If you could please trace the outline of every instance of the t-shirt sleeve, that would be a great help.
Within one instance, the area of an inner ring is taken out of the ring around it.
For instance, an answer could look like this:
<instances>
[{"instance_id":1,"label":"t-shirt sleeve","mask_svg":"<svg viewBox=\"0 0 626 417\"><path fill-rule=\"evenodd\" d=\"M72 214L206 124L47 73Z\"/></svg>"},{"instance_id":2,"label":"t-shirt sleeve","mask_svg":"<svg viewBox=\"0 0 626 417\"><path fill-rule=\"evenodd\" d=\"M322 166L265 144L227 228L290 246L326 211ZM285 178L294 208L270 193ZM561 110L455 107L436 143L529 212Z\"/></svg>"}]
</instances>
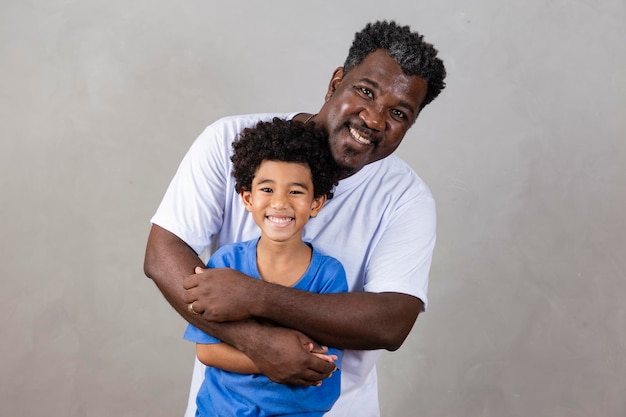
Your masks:
<instances>
[{"instance_id":1,"label":"t-shirt sleeve","mask_svg":"<svg viewBox=\"0 0 626 417\"><path fill-rule=\"evenodd\" d=\"M325 261L322 266L321 273L325 278L321 286L315 291L319 293L331 293L348 292L348 287L345 270L342 264L337 259L330 257L325 257Z\"/></svg>"},{"instance_id":2,"label":"t-shirt sleeve","mask_svg":"<svg viewBox=\"0 0 626 417\"><path fill-rule=\"evenodd\" d=\"M187 327L185 332L183 336L184 339L192 342L204 344L216 344L221 342L220 340L213 337L194 326L190 324Z\"/></svg>"},{"instance_id":3,"label":"t-shirt sleeve","mask_svg":"<svg viewBox=\"0 0 626 417\"><path fill-rule=\"evenodd\" d=\"M219 232L224 217L224 203L226 192L225 186L230 175L230 140L223 137L220 130L209 125L204 131L194 142L181 162L175 175L172 180L156 213L150 221L175 234L189 245L196 253L200 254L209 246L212 236Z\"/></svg>"},{"instance_id":4,"label":"t-shirt sleeve","mask_svg":"<svg viewBox=\"0 0 626 417\"><path fill-rule=\"evenodd\" d=\"M396 209L384 233L374 249L368 265L366 282L364 286L365 291L374 292L399 292L412 295L422 300L425 310L427 303L427 297L429 274L436 237L436 212L434 199L428 190L407 201Z\"/></svg>"},{"instance_id":5,"label":"t-shirt sleeve","mask_svg":"<svg viewBox=\"0 0 626 417\"><path fill-rule=\"evenodd\" d=\"M184 241L199 255L213 243L213 238L221 232L223 222L228 221L226 212L230 206L225 201L236 196L231 170L232 142L244 128L253 126L261 120L271 120L274 116L290 119L297 113L270 114L272 113L223 117L207 127L193 143L178 167L177 171L169 185L162 201L151 221L176 235Z\"/></svg>"}]
</instances>

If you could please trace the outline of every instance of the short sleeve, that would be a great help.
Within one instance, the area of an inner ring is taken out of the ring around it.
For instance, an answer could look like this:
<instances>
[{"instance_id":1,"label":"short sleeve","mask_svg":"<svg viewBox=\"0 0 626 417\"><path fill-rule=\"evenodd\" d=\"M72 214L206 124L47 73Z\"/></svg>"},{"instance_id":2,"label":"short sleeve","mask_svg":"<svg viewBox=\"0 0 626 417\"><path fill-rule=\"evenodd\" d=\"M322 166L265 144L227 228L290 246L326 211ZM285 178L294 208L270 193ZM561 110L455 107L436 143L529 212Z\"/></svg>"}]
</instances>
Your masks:
<instances>
[{"instance_id":1,"label":"short sleeve","mask_svg":"<svg viewBox=\"0 0 626 417\"><path fill-rule=\"evenodd\" d=\"M183 336L184 339L192 342L204 344L216 344L221 342L220 340L213 337L194 326L189 324Z\"/></svg>"}]
</instances>

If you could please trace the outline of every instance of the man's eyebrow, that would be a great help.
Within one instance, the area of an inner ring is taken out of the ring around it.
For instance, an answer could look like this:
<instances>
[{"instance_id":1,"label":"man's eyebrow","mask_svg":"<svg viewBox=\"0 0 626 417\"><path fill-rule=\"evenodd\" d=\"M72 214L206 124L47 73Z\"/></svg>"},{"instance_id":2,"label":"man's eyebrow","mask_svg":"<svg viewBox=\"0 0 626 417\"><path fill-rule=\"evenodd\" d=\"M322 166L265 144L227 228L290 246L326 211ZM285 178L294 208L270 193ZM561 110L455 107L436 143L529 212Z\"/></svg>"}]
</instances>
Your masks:
<instances>
[{"instance_id":1,"label":"man's eyebrow","mask_svg":"<svg viewBox=\"0 0 626 417\"><path fill-rule=\"evenodd\" d=\"M380 85L376 81L372 80L369 78L366 77L361 80L366 83L371 85L373 87L377 89L380 89Z\"/></svg>"},{"instance_id":2,"label":"man's eyebrow","mask_svg":"<svg viewBox=\"0 0 626 417\"><path fill-rule=\"evenodd\" d=\"M408 111L411 115L415 115L416 113L416 112L412 105L407 102L403 100L402 100L398 103L399 105L399 107L401 107Z\"/></svg>"}]
</instances>

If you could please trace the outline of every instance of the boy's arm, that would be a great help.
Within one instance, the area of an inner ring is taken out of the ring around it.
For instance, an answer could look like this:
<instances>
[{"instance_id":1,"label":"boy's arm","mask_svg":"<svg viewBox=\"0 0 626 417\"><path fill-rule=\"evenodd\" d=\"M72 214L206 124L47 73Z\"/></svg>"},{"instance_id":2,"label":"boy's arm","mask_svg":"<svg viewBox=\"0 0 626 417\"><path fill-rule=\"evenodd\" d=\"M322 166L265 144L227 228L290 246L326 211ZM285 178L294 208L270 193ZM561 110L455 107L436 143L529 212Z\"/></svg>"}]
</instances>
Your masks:
<instances>
[{"instance_id":1,"label":"boy's arm","mask_svg":"<svg viewBox=\"0 0 626 417\"><path fill-rule=\"evenodd\" d=\"M247 354L257 365L261 372L276 382L297 385L314 385L331 374L333 366L311 354L312 351L325 352L315 343L315 349L309 348L313 342L309 337L298 331L281 327L267 328L252 320L247 320L229 323L217 323L204 320L201 316L192 314L183 298L184 289L182 284L185 276L194 274L194 267L204 265L195 252L183 241L172 233L156 225L152 225L148 240L144 263L145 274L152 279L171 305L185 320L209 334L236 347ZM227 280L242 274L228 269Z\"/></svg>"},{"instance_id":2,"label":"boy's arm","mask_svg":"<svg viewBox=\"0 0 626 417\"><path fill-rule=\"evenodd\" d=\"M196 351L197 357L200 362L208 366L221 369L225 371L244 374L257 374L261 372L250 358L240 351L232 346L225 343L209 344L196 343Z\"/></svg>"},{"instance_id":3,"label":"boy's arm","mask_svg":"<svg viewBox=\"0 0 626 417\"><path fill-rule=\"evenodd\" d=\"M230 345L223 343L210 344L196 343L196 354L199 361L205 365L226 371L235 373L248 374L257 374L261 373L256 365L247 355ZM333 363L338 360L337 355L327 355L318 353L313 354L326 362Z\"/></svg>"}]
</instances>

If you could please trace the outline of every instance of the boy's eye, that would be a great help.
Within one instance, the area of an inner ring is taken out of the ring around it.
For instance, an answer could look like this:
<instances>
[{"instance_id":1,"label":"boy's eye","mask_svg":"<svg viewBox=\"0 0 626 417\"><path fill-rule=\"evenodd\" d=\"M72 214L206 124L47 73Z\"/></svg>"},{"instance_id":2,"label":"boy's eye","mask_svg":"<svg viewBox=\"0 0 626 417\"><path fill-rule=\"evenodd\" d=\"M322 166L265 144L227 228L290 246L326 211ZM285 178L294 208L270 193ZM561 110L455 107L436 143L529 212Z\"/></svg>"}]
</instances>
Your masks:
<instances>
[{"instance_id":1,"label":"boy's eye","mask_svg":"<svg viewBox=\"0 0 626 417\"><path fill-rule=\"evenodd\" d=\"M268 193L271 193L272 191L272 189L268 187L262 187L260 190L260 191Z\"/></svg>"}]
</instances>

